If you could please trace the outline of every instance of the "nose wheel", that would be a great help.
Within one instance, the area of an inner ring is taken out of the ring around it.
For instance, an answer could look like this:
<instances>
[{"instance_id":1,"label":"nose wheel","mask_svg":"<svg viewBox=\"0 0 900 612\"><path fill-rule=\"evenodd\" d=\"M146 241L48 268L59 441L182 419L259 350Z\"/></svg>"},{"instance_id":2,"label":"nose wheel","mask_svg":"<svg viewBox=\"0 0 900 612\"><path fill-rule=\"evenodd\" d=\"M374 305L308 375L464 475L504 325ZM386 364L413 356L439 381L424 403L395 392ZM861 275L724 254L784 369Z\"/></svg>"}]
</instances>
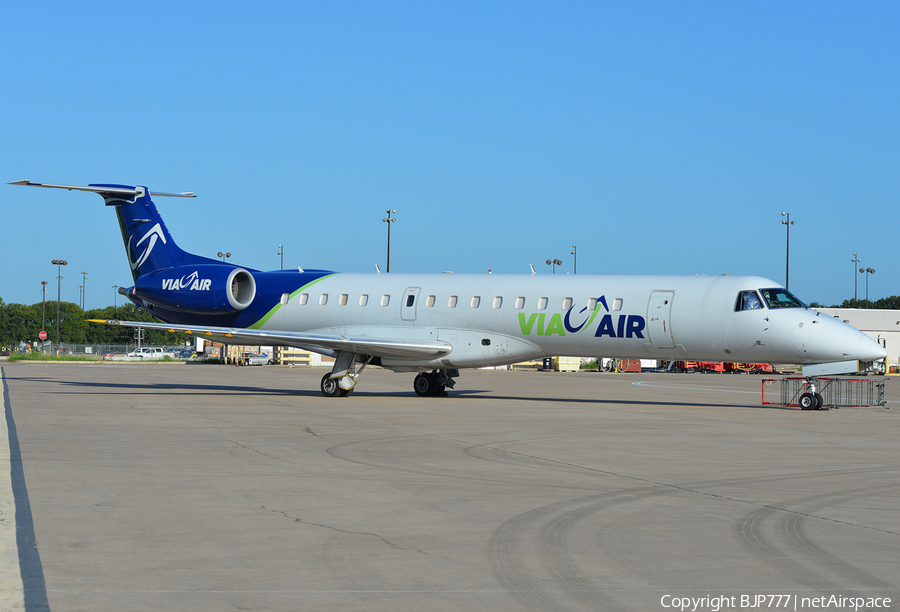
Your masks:
<instances>
[{"instance_id":1,"label":"nose wheel","mask_svg":"<svg viewBox=\"0 0 900 612\"><path fill-rule=\"evenodd\" d=\"M821 408L824 404L824 398L819 392L806 392L801 395L798 402L802 410L816 410Z\"/></svg>"}]
</instances>

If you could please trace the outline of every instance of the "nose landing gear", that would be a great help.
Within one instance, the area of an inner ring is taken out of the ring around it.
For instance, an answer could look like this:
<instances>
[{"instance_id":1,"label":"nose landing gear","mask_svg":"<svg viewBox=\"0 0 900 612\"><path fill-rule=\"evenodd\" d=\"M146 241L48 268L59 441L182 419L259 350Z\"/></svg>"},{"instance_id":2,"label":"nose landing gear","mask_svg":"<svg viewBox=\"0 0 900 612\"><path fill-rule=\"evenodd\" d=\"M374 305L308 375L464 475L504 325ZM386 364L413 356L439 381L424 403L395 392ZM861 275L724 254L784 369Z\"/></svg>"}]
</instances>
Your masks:
<instances>
[{"instance_id":1,"label":"nose landing gear","mask_svg":"<svg viewBox=\"0 0 900 612\"><path fill-rule=\"evenodd\" d=\"M807 383L807 391L800 396L798 402L802 410L813 410L822 409L824 406L824 398L818 391L817 387L818 383L816 377L810 377L806 379Z\"/></svg>"}]
</instances>

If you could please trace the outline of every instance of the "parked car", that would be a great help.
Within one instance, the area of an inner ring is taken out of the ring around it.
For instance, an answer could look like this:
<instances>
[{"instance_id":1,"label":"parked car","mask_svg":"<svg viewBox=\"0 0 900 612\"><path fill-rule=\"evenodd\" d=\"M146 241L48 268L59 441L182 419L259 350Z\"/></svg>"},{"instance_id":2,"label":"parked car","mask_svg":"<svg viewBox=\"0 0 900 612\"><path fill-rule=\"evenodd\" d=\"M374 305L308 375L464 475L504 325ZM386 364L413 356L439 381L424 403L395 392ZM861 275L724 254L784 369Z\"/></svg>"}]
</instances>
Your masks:
<instances>
[{"instance_id":1,"label":"parked car","mask_svg":"<svg viewBox=\"0 0 900 612\"><path fill-rule=\"evenodd\" d=\"M127 354L128 357L138 357L144 359L162 359L166 354L161 347L140 347Z\"/></svg>"},{"instance_id":2,"label":"parked car","mask_svg":"<svg viewBox=\"0 0 900 612\"><path fill-rule=\"evenodd\" d=\"M243 353L241 357L243 365L271 365L272 362L268 354Z\"/></svg>"}]
</instances>

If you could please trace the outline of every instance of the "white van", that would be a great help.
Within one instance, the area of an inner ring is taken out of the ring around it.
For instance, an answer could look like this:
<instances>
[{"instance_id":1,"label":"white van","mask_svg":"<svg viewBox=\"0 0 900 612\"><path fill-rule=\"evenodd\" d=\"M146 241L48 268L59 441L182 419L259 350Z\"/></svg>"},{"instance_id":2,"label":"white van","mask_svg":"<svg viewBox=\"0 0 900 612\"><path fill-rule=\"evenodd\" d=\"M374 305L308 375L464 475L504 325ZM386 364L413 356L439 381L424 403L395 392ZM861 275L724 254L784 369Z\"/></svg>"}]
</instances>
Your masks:
<instances>
[{"instance_id":1,"label":"white van","mask_svg":"<svg viewBox=\"0 0 900 612\"><path fill-rule=\"evenodd\" d=\"M166 353L164 352L162 348L156 347L140 347L131 352L126 356L131 357L138 357L142 359L160 359L164 357Z\"/></svg>"}]
</instances>

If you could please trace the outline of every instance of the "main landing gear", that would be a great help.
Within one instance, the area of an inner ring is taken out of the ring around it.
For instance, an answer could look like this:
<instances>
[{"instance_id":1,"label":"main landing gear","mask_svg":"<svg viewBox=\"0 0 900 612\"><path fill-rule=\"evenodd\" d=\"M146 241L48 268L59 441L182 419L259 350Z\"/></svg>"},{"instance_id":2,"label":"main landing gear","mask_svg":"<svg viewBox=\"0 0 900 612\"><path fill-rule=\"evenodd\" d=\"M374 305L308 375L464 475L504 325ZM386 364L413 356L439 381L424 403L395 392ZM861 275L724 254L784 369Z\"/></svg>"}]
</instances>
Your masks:
<instances>
[{"instance_id":1,"label":"main landing gear","mask_svg":"<svg viewBox=\"0 0 900 612\"><path fill-rule=\"evenodd\" d=\"M453 378L459 376L459 372L456 368L451 370L436 370L429 373L419 373L414 380L414 391L419 396L447 396L446 387L454 388L455 383Z\"/></svg>"},{"instance_id":2,"label":"main landing gear","mask_svg":"<svg viewBox=\"0 0 900 612\"><path fill-rule=\"evenodd\" d=\"M341 351L336 358L333 370L322 378L320 386L324 397L346 397L351 395L357 382L357 378L371 361L372 357L359 356L353 353ZM356 366L358 360L364 359L357 371Z\"/></svg>"},{"instance_id":3,"label":"main landing gear","mask_svg":"<svg viewBox=\"0 0 900 612\"><path fill-rule=\"evenodd\" d=\"M373 360L372 356L359 355L341 350L337 355L334 366L331 372L324 375L320 384L322 394L327 397L347 397L352 394L360 374ZM454 378L459 376L459 369L443 369L430 372L419 373L414 380L414 392L420 396L446 396L448 387L452 389L455 384Z\"/></svg>"}]
</instances>

